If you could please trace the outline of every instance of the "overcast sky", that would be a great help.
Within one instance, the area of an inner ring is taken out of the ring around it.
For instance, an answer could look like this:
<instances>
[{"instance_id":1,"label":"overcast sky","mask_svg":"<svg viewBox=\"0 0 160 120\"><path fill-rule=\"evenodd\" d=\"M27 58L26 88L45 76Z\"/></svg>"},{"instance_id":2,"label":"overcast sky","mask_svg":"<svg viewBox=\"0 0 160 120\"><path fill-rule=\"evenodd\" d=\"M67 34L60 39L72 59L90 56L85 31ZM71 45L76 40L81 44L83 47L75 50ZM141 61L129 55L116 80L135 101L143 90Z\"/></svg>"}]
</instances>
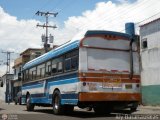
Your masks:
<instances>
[{"instance_id":1,"label":"overcast sky","mask_svg":"<svg viewBox=\"0 0 160 120\"><path fill-rule=\"evenodd\" d=\"M157 18L160 17L160 14L156 14L160 11L160 0L100 0L33 0L24 0L26 1L18 0L0 0L0 51L11 51L16 52L12 56L12 66L13 64L13 60L19 55L17 54L21 52L28 48L42 48L41 38L41 34L45 33L45 30L41 28L36 28L37 23L43 24L45 19L42 17L33 15L39 10L53 12L60 12L56 18L52 17L50 19L50 25L55 25L55 24L59 27L55 30L51 29L48 31L55 36L54 44L61 44L72 39L75 35L81 31L92 30L109 30L121 32L124 32L124 26L126 22L135 22L137 29L139 25ZM1 63L0 68L0 75L3 75L6 71L6 66ZM1 53L0 54L0 60L6 61L6 55ZM147 20L148 17L155 15L155 16ZM137 24L141 21L144 21L139 24ZM138 34L138 28L137 31Z\"/></svg>"}]
</instances>

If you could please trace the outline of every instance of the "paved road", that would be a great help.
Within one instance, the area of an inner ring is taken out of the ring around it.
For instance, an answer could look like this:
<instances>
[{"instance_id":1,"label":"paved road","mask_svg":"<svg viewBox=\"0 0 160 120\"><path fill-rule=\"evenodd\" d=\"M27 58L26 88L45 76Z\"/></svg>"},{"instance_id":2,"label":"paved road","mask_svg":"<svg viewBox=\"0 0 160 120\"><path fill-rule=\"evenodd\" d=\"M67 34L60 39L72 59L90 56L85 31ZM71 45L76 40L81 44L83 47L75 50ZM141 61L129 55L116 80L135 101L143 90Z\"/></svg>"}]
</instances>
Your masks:
<instances>
[{"instance_id":1,"label":"paved road","mask_svg":"<svg viewBox=\"0 0 160 120\"><path fill-rule=\"evenodd\" d=\"M75 109L73 113L69 115L60 115L62 116L53 115L51 107L35 107L35 111L34 112L30 112L26 111L26 109L24 105L17 105L11 104L9 105L4 103L0 103L0 114L7 114L9 119L10 120L80 120L84 119L93 120L122 120L122 116L124 120L125 119L131 119L131 117L143 117L143 119L142 120L146 118L149 119L147 118L156 119L154 120L160 119L160 107L144 107L140 106L137 111L131 114L129 114L129 110L126 110L116 111L113 113L109 115L103 115L99 116L95 115L93 111L88 112L88 111L76 108ZM0 120L1 120L1 116L0 115Z\"/></svg>"}]
</instances>

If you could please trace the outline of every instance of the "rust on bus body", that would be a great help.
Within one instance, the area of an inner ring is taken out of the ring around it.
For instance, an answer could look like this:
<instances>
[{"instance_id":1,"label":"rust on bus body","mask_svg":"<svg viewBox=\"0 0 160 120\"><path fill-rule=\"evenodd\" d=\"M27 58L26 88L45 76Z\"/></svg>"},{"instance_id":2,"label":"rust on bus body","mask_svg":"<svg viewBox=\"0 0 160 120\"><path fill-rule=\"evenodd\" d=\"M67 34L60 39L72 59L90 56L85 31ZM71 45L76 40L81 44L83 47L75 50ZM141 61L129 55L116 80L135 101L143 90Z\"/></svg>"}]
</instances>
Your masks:
<instances>
[{"instance_id":1,"label":"rust on bus body","mask_svg":"<svg viewBox=\"0 0 160 120\"><path fill-rule=\"evenodd\" d=\"M105 82L103 81L108 82L115 81L116 79L121 81L121 83L140 83L140 75L133 75L132 80L130 79L130 75L128 74L124 74L108 73L79 73L79 77L80 81L87 82ZM112 79L113 77L114 79L114 80Z\"/></svg>"},{"instance_id":2,"label":"rust on bus body","mask_svg":"<svg viewBox=\"0 0 160 120\"><path fill-rule=\"evenodd\" d=\"M115 92L110 93L102 92L98 92L90 93L92 92L88 93L90 92L86 93L79 93L79 101L141 101L141 94L139 93L125 93L119 92L113 93Z\"/></svg>"}]
</instances>

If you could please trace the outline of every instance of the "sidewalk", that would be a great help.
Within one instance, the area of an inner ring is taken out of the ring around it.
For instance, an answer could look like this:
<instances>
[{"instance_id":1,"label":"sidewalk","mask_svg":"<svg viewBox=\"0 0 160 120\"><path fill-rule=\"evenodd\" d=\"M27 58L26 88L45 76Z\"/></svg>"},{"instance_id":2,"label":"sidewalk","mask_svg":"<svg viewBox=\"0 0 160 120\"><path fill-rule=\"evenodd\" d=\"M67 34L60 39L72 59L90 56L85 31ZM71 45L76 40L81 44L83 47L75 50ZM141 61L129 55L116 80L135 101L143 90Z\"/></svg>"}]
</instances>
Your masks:
<instances>
[{"instance_id":1,"label":"sidewalk","mask_svg":"<svg viewBox=\"0 0 160 120\"><path fill-rule=\"evenodd\" d=\"M160 111L160 106L146 106L140 105L139 107L143 109L145 109L156 110Z\"/></svg>"},{"instance_id":2,"label":"sidewalk","mask_svg":"<svg viewBox=\"0 0 160 120\"><path fill-rule=\"evenodd\" d=\"M0 100L0 104L9 104L4 101ZM9 105L14 105L15 103L14 102L10 102Z\"/></svg>"}]
</instances>

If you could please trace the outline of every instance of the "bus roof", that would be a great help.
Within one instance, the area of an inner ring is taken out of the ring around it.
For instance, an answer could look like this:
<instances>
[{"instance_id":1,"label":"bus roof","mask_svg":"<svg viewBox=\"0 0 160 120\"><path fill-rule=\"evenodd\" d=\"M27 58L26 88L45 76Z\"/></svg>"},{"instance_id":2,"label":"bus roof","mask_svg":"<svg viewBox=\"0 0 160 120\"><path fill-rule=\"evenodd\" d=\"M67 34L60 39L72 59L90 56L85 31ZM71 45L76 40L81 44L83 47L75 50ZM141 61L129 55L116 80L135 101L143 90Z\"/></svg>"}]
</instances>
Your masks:
<instances>
[{"instance_id":1,"label":"bus roof","mask_svg":"<svg viewBox=\"0 0 160 120\"><path fill-rule=\"evenodd\" d=\"M104 35L115 35L129 38L130 36L128 34L117 32L109 31L105 31L94 30L90 31L87 31L83 36L82 38L78 38L78 40L70 41L63 45L58 47L57 48L52 50L47 53L43 54L43 55L36 58L30 61L23 66L23 70L25 70L37 65L49 60L52 58L54 58L67 52L76 48L78 48L81 40L82 39L85 37L89 36Z\"/></svg>"},{"instance_id":2,"label":"bus roof","mask_svg":"<svg viewBox=\"0 0 160 120\"><path fill-rule=\"evenodd\" d=\"M43 55L36 58L30 61L23 66L23 70L27 69L33 66L35 66L44 62L52 58L56 57L65 53L69 51L79 47L79 42L81 41L77 40L73 42L69 42L57 48L52 50L47 53L43 54Z\"/></svg>"},{"instance_id":3,"label":"bus roof","mask_svg":"<svg viewBox=\"0 0 160 120\"><path fill-rule=\"evenodd\" d=\"M130 35L125 33L123 33L112 31L96 30L89 30L91 31L87 31L85 35L85 37L95 35L112 35L119 36L123 37L130 38Z\"/></svg>"}]
</instances>

